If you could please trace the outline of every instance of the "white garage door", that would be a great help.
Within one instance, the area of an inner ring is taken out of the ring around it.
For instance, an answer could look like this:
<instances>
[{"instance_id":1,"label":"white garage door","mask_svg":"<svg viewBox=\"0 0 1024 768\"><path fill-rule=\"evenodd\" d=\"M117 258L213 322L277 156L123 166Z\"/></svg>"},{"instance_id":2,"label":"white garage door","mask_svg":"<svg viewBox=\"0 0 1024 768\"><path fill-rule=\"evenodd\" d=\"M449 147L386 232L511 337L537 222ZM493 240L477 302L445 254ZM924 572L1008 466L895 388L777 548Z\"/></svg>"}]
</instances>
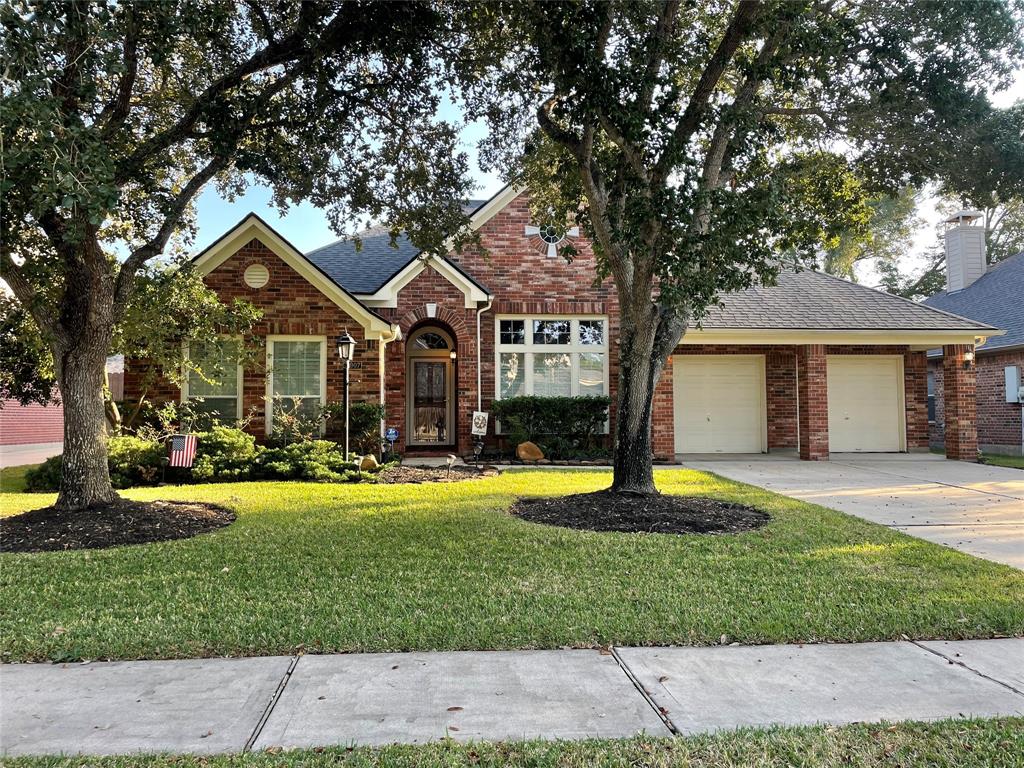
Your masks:
<instances>
[{"instance_id":1,"label":"white garage door","mask_svg":"<svg viewBox=\"0 0 1024 768\"><path fill-rule=\"evenodd\" d=\"M673 360L675 452L680 453L758 453L765 451L765 404L764 355L739 356L721 355L675 355Z\"/></svg>"},{"instance_id":2,"label":"white garage door","mask_svg":"<svg viewBox=\"0 0 1024 768\"><path fill-rule=\"evenodd\" d=\"M898 356L829 356L827 362L829 421L829 447L831 452L897 452L902 450L904 426L902 358Z\"/></svg>"}]
</instances>

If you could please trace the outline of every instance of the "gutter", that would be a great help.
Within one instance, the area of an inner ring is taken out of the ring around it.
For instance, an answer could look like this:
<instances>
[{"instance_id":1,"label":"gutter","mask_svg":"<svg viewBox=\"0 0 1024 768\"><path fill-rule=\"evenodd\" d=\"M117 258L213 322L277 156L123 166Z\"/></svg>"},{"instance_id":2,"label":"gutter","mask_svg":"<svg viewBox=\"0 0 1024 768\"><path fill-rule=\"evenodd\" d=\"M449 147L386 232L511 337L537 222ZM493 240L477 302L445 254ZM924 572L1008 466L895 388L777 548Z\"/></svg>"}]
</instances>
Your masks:
<instances>
[{"instance_id":1,"label":"gutter","mask_svg":"<svg viewBox=\"0 0 1024 768\"><path fill-rule=\"evenodd\" d=\"M401 328L397 325L390 325L392 333L389 339L382 333L379 340L379 353L378 357L379 379L379 401L382 406L386 406L386 345L401 338ZM385 416L380 420L379 431L381 440L383 440L386 427L386 411Z\"/></svg>"}]
</instances>

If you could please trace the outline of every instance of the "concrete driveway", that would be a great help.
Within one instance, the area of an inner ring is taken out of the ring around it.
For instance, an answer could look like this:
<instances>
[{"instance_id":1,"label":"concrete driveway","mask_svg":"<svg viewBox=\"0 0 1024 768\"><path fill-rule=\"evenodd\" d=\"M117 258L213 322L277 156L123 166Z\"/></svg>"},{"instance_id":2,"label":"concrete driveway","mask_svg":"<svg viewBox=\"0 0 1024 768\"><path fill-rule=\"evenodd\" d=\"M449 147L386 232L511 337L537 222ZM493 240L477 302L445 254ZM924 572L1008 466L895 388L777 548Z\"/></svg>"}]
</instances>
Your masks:
<instances>
[{"instance_id":1,"label":"concrete driveway","mask_svg":"<svg viewBox=\"0 0 1024 768\"><path fill-rule=\"evenodd\" d=\"M1024 471L949 460L934 454L838 454L826 462L803 462L789 456L747 456L683 457L685 465L858 516L967 553L1024 569Z\"/></svg>"}]
</instances>

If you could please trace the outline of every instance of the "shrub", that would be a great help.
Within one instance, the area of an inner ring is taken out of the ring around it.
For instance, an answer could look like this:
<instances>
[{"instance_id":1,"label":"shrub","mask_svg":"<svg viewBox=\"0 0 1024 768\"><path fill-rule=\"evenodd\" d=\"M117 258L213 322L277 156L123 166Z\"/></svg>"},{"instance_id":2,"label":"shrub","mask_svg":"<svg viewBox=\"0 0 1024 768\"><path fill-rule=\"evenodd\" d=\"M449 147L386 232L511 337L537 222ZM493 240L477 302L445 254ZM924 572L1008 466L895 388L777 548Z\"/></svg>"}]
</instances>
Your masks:
<instances>
[{"instance_id":1,"label":"shrub","mask_svg":"<svg viewBox=\"0 0 1024 768\"><path fill-rule=\"evenodd\" d=\"M302 441L267 450L262 456L261 467L266 478L311 480L321 482L343 482L358 478L359 472L354 462L345 462L342 452L338 445L330 441L322 440Z\"/></svg>"},{"instance_id":2,"label":"shrub","mask_svg":"<svg viewBox=\"0 0 1024 768\"><path fill-rule=\"evenodd\" d=\"M601 451L598 438L604 429L611 400L606 396L557 397L524 396L495 401L493 405L494 412L513 445L526 441L536 442L551 458L569 458L598 455Z\"/></svg>"},{"instance_id":3,"label":"shrub","mask_svg":"<svg viewBox=\"0 0 1024 768\"><path fill-rule=\"evenodd\" d=\"M58 455L47 459L41 464L26 471L25 478L27 492L47 492L59 490L61 476L62 456Z\"/></svg>"},{"instance_id":4,"label":"shrub","mask_svg":"<svg viewBox=\"0 0 1024 768\"><path fill-rule=\"evenodd\" d=\"M256 443L254 437L240 429L223 426L213 426L210 430L197 435L197 451L192 473L193 479L201 481L230 481L250 479L257 469L257 462L264 449Z\"/></svg>"},{"instance_id":5,"label":"shrub","mask_svg":"<svg viewBox=\"0 0 1024 768\"><path fill-rule=\"evenodd\" d=\"M166 452L164 445L157 441L131 436L116 436L108 440L108 464L112 485L116 488L125 488L137 485L151 485L159 482L163 469Z\"/></svg>"},{"instance_id":6,"label":"shrub","mask_svg":"<svg viewBox=\"0 0 1024 768\"><path fill-rule=\"evenodd\" d=\"M350 448L353 453L364 455L369 454L380 455L381 447L380 425L385 415L384 405L373 402L355 402L350 404L349 422ZM335 402L325 405L324 413L329 423L329 433L344 436L344 404Z\"/></svg>"}]
</instances>

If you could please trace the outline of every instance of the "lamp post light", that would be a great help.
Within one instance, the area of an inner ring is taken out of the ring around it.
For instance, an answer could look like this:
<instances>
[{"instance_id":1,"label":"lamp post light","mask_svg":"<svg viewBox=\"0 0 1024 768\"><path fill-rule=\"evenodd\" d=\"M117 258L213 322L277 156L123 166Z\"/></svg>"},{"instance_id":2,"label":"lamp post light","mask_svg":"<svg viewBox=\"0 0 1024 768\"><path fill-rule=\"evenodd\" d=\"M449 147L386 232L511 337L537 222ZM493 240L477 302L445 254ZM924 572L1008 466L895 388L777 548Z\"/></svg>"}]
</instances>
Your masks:
<instances>
[{"instance_id":1,"label":"lamp post light","mask_svg":"<svg viewBox=\"0 0 1024 768\"><path fill-rule=\"evenodd\" d=\"M355 351L356 342L346 329L342 335L337 338L337 345L339 357L344 361L345 367L343 394L344 402L344 428L345 432L344 459L347 463L349 457L350 435L349 422L350 408L349 399L350 367Z\"/></svg>"}]
</instances>

